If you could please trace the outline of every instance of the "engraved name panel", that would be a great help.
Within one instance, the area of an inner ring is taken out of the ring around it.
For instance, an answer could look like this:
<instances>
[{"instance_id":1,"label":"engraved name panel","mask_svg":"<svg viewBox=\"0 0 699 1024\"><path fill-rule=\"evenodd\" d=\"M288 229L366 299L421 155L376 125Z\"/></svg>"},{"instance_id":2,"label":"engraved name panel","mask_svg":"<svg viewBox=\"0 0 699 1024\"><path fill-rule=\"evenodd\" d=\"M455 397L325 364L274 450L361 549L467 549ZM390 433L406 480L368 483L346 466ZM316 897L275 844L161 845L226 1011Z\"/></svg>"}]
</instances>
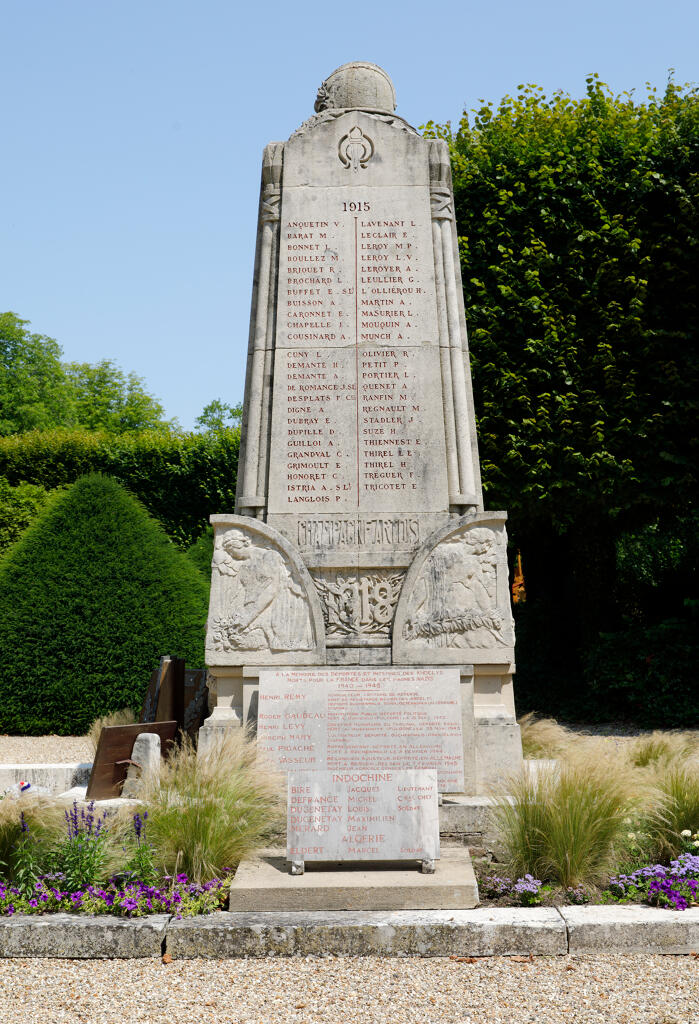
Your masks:
<instances>
[{"instance_id":1,"label":"engraved name panel","mask_svg":"<svg viewBox=\"0 0 699 1024\"><path fill-rule=\"evenodd\" d=\"M401 513L435 513L448 509L444 432L441 415L441 382L429 189L427 183L384 184L381 169L387 157L377 136L374 155L360 177L347 172L342 185L284 184L281 209L272 436L268 508L270 515L339 514L344 518ZM334 153L334 180L344 170L337 158L338 141L347 131L347 121L304 143L305 149L317 147L320 164ZM298 180L293 139L285 152L285 179ZM412 174L398 166L397 181Z\"/></svg>"},{"instance_id":2,"label":"engraved name panel","mask_svg":"<svg viewBox=\"0 0 699 1024\"><path fill-rule=\"evenodd\" d=\"M385 771L360 770L347 772L291 771L288 778L287 826L287 856L290 860L329 861L435 859L439 857L439 832L437 778L436 771Z\"/></svg>"}]
</instances>

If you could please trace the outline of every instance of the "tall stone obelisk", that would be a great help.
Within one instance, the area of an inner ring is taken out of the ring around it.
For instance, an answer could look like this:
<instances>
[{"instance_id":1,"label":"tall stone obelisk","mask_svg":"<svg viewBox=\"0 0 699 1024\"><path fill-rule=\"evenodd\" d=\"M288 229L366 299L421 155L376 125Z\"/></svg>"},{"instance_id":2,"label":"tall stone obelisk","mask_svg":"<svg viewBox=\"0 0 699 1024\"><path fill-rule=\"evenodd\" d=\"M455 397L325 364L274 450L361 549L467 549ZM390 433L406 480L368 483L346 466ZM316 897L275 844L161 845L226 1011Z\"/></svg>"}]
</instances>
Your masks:
<instances>
[{"instance_id":1,"label":"tall stone obelisk","mask_svg":"<svg viewBox=\"0 0 699 1024\"><path fill-rule=\"evenodd\" d=\"M375 65L358 62L339 67L320 87L313 115L284 143L270 143L264 152L240 461L235 514L212 516L216 534L206 660L218 683L218 704L207 729L254 715L257 676L261 666L459 666L461 677L466 793L477 794L522 762L512 691L514 636L509 594L504 512L484 512L448 150L444 141L424 138L395 112L395 93L389 76Z\"/></svg>"}]
</instances>

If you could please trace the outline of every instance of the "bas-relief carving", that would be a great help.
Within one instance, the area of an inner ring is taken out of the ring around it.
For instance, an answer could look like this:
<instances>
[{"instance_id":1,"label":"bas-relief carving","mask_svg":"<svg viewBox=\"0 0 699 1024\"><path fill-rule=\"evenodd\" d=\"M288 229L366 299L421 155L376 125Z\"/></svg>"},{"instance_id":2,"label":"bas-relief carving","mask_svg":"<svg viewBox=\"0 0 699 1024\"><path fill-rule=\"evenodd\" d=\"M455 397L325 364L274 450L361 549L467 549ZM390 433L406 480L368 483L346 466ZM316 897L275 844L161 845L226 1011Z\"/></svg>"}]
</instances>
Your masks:
<instances>
[{"instance_id":1,"label":"bas-relief carving","mask_svg":"<svg viewBox=\"0 0 699 1024\"><path fill-rule=\"evenodd\" d=\"M340 140L338 144L338 156L341 162L347 169L351 168L356 173L362 168L366 168L374 153L375 149L373 141L369 136L365 135L360 127L355 125Z\"/></svg>"},{"instance_id":2,"label":"bas-relief carving","mask_svg":"<svg viewBox=\"0 0 699 1024\"><path fill-rule=\"evenodd\" d=\"M309 574L298 555L286 539L271 528L255 519L227 515L211 517L215 532L210 605L207 632L207 664L214 666L275 663L304 664L323 664L325 659L325 640L321 605Z\"/></svg>"},{"instance_id":3,"label":"bas-relief carving","mask_svg":"<svg viewBox=\"0 0 699 1024\"><path fill-rule=\"evenodd\" d=\"M496 586L497 560L496 535L487 528L478 528L450 537L437 546L426 562L409 602L409 616L403 628L403 638L410 640L422 638L429 647L486 647L504 643L503 618L497 607Z\"/></svg>"},{"instance_id":4,"label":"bas-relief carving","mask_svg":"<svg viewBox=\"0 0 699 1024\"><path fill-rule=\"evenodd\" d=\"M216 587L219 597L219 606L225 609L224 613L213 618L210 631L211 645L218 652L267 650L276 651L311 650L314 645L309 611L304 589L280 552L265 539L258 536L254 539L240 528L229 529L217 539L212 562L212 587Z\"/></svg>"},{"instance_id":5,"label":"bas-relief carving","mask_svg":"<svg viewBox=\"0 0 699 1024\"><path fill-rule=\"evenodd\" d=\"M476 522L463 525L443 536L426 555L418 555L407 579L394 627L394 646L399 652L399 661L414 658L435 657L437 651L462 660L510 659L514 638L507 583L506 537L503 525L480 525Z\"/></svg>"},{"instance_id":6,"label":"bas-relief carving","mask_svg":"<svg viewBox=\"0 0 699 1024\"><path fill-rule=\"evenodd\" d=\"M329 646L340 645L349 638L365 638L383 642L388 645L395 608L405 575L405 571L375 570L361 570L357 572L344 569L314 570L312 576L322 604L326 629L326 641Z\"/></svg>"}]
</instances>

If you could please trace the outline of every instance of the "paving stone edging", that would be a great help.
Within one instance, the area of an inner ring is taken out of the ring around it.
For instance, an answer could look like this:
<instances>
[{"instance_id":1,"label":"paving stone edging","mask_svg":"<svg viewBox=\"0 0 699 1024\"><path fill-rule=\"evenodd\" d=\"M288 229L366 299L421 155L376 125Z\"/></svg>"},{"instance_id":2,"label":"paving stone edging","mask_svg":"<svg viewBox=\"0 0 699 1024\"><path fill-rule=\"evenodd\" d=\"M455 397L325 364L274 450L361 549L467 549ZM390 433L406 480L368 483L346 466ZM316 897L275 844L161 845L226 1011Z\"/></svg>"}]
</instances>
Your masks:
<instances>
[{"instance_id":1,"label":"paving stone edging","mask_svg":"<svg viewBox=\"0 0 699 1024\"><path fill-rule=\"evenodd\" d=\"M559 955L604 952L614 953L679 954L699 952L699 907L680 912L633 905L548 908L481 908L477 910L293 912L276 913L222 912L178 920L163 914L134 919L80 915L17 916L0 919L0 959L45 957L87 959L160 957L165 951L177 959L317 955L429 956Z\"/></svg>"}]
</instances>

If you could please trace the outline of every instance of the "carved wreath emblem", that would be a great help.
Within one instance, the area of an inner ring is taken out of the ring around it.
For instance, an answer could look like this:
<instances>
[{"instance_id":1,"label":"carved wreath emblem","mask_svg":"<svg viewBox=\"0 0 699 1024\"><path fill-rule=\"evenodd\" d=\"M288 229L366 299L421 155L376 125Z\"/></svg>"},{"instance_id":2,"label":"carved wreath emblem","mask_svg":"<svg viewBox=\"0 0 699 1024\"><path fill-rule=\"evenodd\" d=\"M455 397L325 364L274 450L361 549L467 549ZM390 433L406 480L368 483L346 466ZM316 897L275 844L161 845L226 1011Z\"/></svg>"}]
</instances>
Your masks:
<instances>
[{"instance_id":1,"label":"carved wreath emblem","mask_svg":"<svg viewBox=\"0 0 699 1024\"><path fill-rule=\"evenodd\" d=\"M374 154L374 143L369 137L365 135L359 126L354 126L347 134L342 137L338 145L338 155L341 162L347 169L351 168L356 173L360 168L365 168Z\"/></svg>"}]
</instances>

